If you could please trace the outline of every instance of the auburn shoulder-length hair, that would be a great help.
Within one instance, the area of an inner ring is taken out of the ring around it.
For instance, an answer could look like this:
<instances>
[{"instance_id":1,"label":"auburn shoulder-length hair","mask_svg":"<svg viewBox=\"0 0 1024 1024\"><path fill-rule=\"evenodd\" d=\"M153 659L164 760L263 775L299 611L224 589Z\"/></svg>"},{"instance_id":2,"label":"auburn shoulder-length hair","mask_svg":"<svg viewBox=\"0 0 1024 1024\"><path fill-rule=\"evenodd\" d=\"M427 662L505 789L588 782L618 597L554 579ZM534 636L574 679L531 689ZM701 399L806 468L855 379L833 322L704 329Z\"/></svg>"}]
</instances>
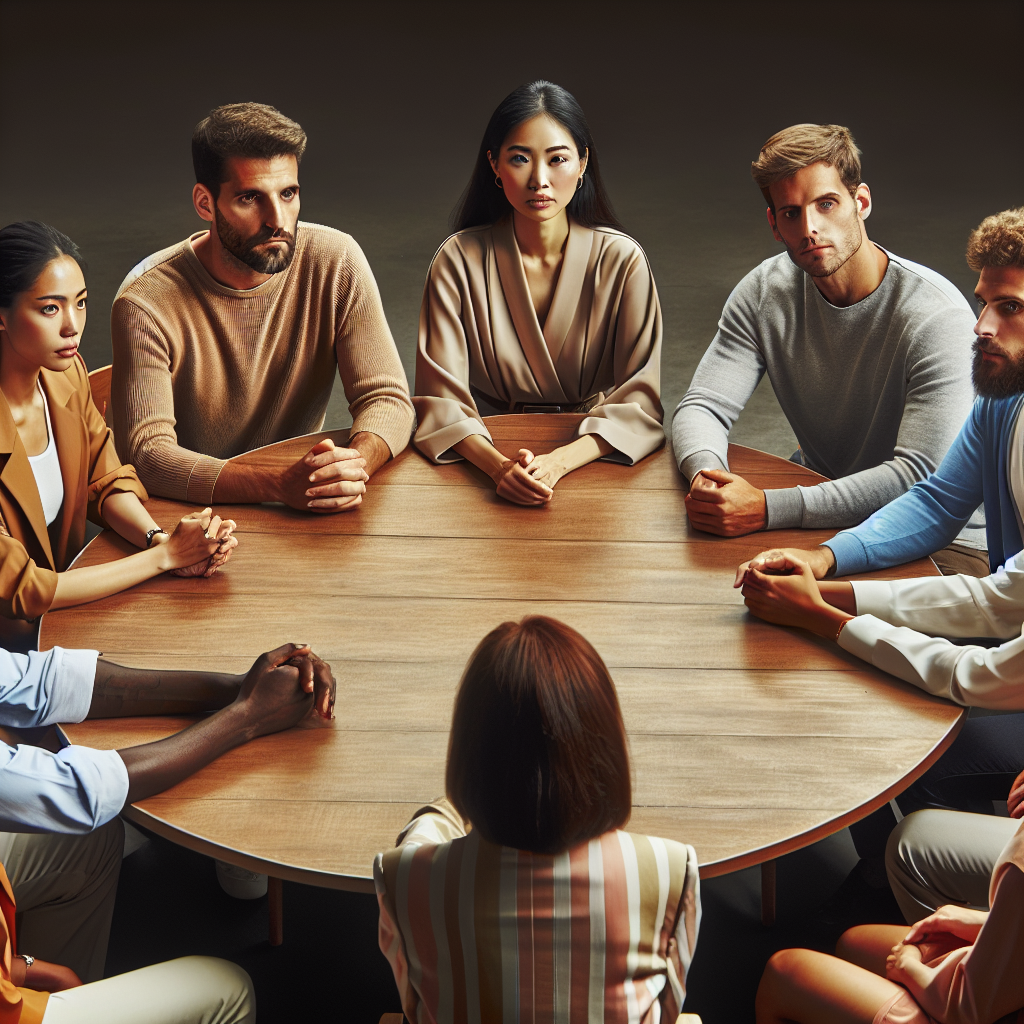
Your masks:
<instances>
[{"instance_id":1,"label":"auburn shoulder-length hair","mask_svg":"<svg viewBox=\"0 0 1024 1024\"><path fill-rule=\"evenodd\" d=\"M630 763L625 732L615 687L600 656L585 638L564 623L544 616L529 616L519 623L505 622L484 637L469 661L457 693L448 750L446 790L453 805L485 839L501 845L543 854L559 853L627 823L631 809Z\"/></svg>"},{"instance_id":2,"label":"auburn shoulder-length hair","mask_svg":"<svg viewBox=\"0 0 1024 1024\"><path fill-rule=\"evenodd\" d=\"M493 113L486 128L470 180L450 220L455 231L494 223L511 212L512 208L503 191L495 185L495 176L488 158L488 151L496 158L506 138L515 128L536 116L546 114L563 126L572 137L580 159L589 151L586 173L579 188L567 206L567 213L578 223L585 227L605 226L624 231L616 217L602 180L596 146L583 111L575 97L564 88L546 80L538 80L519 87L503 99Z\"/></svg>"}]
</instances>

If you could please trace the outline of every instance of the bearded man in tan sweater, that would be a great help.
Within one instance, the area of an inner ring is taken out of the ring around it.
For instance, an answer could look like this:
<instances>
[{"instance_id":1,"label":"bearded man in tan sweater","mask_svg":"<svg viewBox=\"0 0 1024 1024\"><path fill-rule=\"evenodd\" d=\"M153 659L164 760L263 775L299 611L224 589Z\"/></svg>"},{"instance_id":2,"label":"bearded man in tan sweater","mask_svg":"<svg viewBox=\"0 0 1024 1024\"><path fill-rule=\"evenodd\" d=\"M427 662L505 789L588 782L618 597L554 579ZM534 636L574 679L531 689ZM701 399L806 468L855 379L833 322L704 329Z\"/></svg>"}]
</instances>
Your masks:
<instances>
[{"instance_id":1,"label":"bearded man in tan sweater","mask_svg":"<svg viewBox=\"0 0 1024 1024\"><path fill-rule=\"evenodd\" d=\"M196 127L192 143L195 172L194 208L210 227L146 259L122 283L112 310L114 431L120 457L134 466L151 493L199 504L275 501L321 513L352 509L360 503L371 473L407 446L415 418L404 371L387 324L374 277L358 244L348 235L328 227L299 222L298 167L307 139L300 126L264 104L242 103L218 107ZM354 420L347 449L324 440L288 470L233 461L233 457L264 445L321 429L337 367Z\"/></svg>"}]
</instances>

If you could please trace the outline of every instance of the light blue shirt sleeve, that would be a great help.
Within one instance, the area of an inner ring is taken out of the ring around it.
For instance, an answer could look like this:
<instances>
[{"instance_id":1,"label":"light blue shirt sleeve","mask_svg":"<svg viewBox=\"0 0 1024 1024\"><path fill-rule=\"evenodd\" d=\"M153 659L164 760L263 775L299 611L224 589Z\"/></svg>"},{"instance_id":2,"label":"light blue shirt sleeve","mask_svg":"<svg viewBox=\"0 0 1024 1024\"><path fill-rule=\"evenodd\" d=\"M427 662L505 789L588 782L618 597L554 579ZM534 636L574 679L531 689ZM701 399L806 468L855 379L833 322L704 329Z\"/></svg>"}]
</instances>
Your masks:
<instances>
[{"instance_id":1,"label":"light blue shirt sleeve","mask_svg":"<svg viewBox=\"0 0 1024 1024\"><path fill-rule=\"evenodd\" d=\"M72 745L55 754L41 748L23 744L14 748L0 741L0 832L15 832L85 834L108 822L121 811L127 798L129 781L126 767L116 750L104 751Z\"/></svg>"},{"instance_id":2,"label":"light blue shirt sleeve","mask_svg":"<svg viewBox=\"0 0 1024 1024\"><path fill-rule=\"evenodd\" d=\"M0 741L0 831L84 834L110 821L122 809L128 794L128 772L118 753L70 745L56 753L24 743L14 747ZM89 650L55 649L23 655L0 650L0 725L15 728L28 728L84 721L91 705L98 652Z\"/></svg>"},{"instance_id":3,"label":"light blue shirt sleeve","mask_svg":"<svg viewBox=\"0 0 1024 1024\"><path fill-rule=\"evenodd\" d=\"M950 544L965 526L984 499L981 465L984 439L978 420L977 402L936 472L884 507L858 526L841 532L824 544L832 550L836 560L836 575L849 575L897 565L932 554Z\"/></svg>"},{"instance_id":4,"label":"light blue shirt sleeve","mask_svg":"<svg viewBox=\"0 0 1024 1024\"><path fill-rule=\"evenodd\" d=\"M77 723L86 719L91 704L98 652L90 650L69 650L56 647L44 652L34 651L26 655L16 654L0 649L0 725L15 728L29 728L61 723Z\"/></svg>"}]
</instances>

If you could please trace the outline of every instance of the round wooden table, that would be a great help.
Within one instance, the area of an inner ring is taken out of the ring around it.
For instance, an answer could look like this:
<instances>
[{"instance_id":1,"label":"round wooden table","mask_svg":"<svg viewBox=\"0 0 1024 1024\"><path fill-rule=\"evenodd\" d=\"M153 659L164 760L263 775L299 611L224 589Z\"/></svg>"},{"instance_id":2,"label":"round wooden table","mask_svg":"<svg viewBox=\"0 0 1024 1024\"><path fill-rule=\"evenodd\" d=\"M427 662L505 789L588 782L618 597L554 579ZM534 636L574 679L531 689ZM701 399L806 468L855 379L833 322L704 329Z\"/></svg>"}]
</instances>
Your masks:
<instances>
[{"instance_id":1,"label":"round wooden table","mask_svg":"<svg viewBox=\"0 0 1024 1024\"><path fill-rule=\"evenodd\" d=\"M931 765L957 733L964 710L879 673L828 642L751 618L732 584L734 568L770 543L811 547L831 532L789 531L724 540L688 527L681 481L667 448L632 467L597 462L563 478L547 508L521 508L497 498L489 479L464 462L437 468L410 448L376 474L358 511L323 517L271 505L222 507L219 512L236 519L241 543L227 569L208 581L163 576L110 599L44 616L39 646L93 647L123 665L243 671L259 653L288 641L309 642L333 667L339 682L336 724L268 736L229 753L175 788L133 806L127 814L146 828L196 850L272 876L340 889L372 892L372 863L418 807L441 793L453 695L471 650L492 626L533 612L555 616L580 630L604 657L617 685L633 753L635 806L629 829L693 843L707 877L768 861L841 829L888 801ZM497 416L488 421L498 447L545 452L573 437L578 415ZM157 739L186 725L184 718L92 720L64 730L77 743L112 749ZM761 487L817 482L814 473L772 456L733 445L731 467ZM307 436L242 456L249 461L295 461L314 441ZM120 557L129 547L108 531L89 544L78 565ZM158 523L172 525L187 509L183 504L154 498L149 506ZM926 559L879 576L934 575Z\"/></svg>"}]
</instances>

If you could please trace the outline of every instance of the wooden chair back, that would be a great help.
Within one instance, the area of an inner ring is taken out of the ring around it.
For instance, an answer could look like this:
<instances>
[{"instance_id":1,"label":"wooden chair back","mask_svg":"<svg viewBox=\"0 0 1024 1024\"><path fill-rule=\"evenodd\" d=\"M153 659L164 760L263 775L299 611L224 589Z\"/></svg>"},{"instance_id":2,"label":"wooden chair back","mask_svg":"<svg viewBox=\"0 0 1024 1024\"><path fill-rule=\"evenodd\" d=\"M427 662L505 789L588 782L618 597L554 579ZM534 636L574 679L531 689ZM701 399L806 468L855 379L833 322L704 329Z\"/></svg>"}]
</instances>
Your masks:
<instances>
[{"instance_id":1,"label":"wooden chair back","mask_svg":"<svg viewBox=\"0 0 1024 1024\"><path fill-rule=\"evenodd\" d=\"M112 419L109 408L112 365L109 364L91 371L88 375L93 402L109 426Z\"/></svg>"}]
</instances>

